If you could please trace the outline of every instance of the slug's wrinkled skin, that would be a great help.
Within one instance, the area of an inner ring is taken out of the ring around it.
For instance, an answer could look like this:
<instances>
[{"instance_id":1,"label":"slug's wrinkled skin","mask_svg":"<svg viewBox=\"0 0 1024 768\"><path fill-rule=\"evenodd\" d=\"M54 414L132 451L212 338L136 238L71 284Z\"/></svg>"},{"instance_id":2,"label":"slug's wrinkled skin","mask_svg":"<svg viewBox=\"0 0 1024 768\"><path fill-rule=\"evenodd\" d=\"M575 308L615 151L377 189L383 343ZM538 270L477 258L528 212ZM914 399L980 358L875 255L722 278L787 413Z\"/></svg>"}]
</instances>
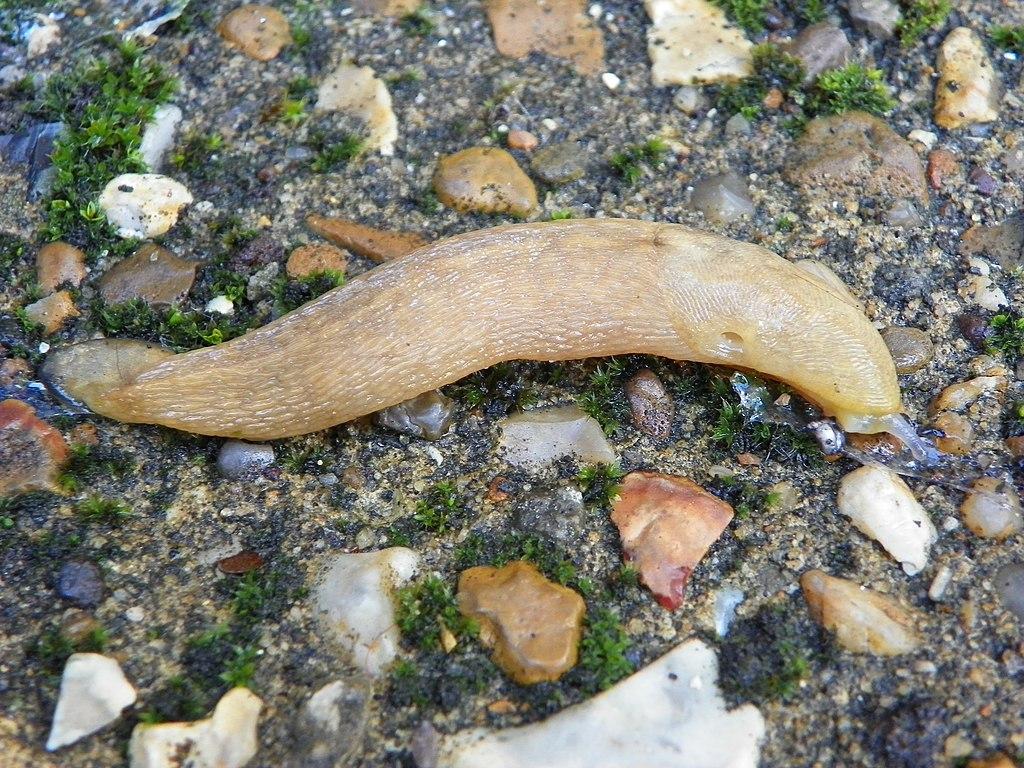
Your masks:
<instances>
[{"instance_id":1,"label":"slug's wrinkled skin","mask_svg":"<svg viewBox=\"0 0 1024 768\"><path fill-rule=\"evenodd\" d=\"M473 232L439 241L364 274L270 324L224 344L167 358L149 367L111 365L102 359L118 354L116 345L88 342L53 353L47 367L60 370L72 354L76 376L65 377L65 391L99 413L121 421L159 424L190 432L255 440L287 437L317 431L384 408L502 361L518 359L549 361L637 353L750 369L787 383L851 431L886 430L886 417L901 410L900 394L893 362L881 337L848 296L828 282L759 247L679 225L627 220L600 219L518 224ZM88 382L91 355L105 371L124 369L124 376Z\"/></svg>"}]
</instances>

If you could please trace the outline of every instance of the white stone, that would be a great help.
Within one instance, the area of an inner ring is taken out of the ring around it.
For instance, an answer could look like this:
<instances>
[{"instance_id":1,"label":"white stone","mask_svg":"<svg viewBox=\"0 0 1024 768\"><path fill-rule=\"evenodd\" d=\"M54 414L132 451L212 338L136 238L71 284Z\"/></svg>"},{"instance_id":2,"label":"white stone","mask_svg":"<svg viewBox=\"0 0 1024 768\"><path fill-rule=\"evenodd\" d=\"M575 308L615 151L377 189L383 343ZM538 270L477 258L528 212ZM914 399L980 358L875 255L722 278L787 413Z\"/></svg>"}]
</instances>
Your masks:
<instances>
[{"instance_id":1,"label":"white stone","mask_svg":"<svg viewBox=\"0 0 1024 768\"><path fill-rule=\"evenodd\" d=\"M617 75L611 72L606 72L601 75L602 83L610 90L615 90L619 87L621 80Z\"/></svg>"},{"instance_id":2,"label":"white stone","mask_svg":"<svg viewBox=\"0 0 1024 768\"><path fill-rule=\"evenodd\" d=\"M967 278L968 289L975 303L982 308L991 311L997 311L1001 308L1009 306L1009 301L1004 291L993 283L991 278L980 275L972 275Z\"/></svg>"},{"instance_id":3,"label":"white stone","mask_svg":"<svg viewBox=\"0 0 1024 768\"><path fill-rule=\"evenodd\" d=\"M705 0L645 0L645 5L652 24L648 31L648 53L652 63L652 81L655 86L676 85L688 85L738 80L752 73L752 44L739 29L729 24L723 11Z\"/></svg>"},{"instance_id":4,"label":"white stone","mask_svg":"<svg viewBox=\"0 0 1024 768\"><path fill-rule=\"evenodd\" d=\"M193 199L186 187L171 178L157 174L123 174L109 181L98 199L99 205L105 212L108 221L114 226L120 237L146 239L166 233L177 220L179 210Z\"/></svg>"},{"instance_id":5,"label":"white stone","mask_svg":"<svg viewBox=\"0 0 1024 768\"><path fill-rule=\"evenodd\" d=\"M394 145L398 137L398 123L392 108L392 100L384 82L376 77L373 69L369 67L360 67L344 62L327 76L318 88L317 110L344 112L364 121L368 130L367 145L370 149L379 151L381 155L389 156L394 154Z\"/></svg>"},{"instance_id":6,"label":"white stone","mask_svg":"<svg viewBox=\"0 0 1024 768\"><path fill-rule=\"evenodd\" d=\"M136 701L136 691L126 678L116 660L94 653L76 653L70 656L64 668L60 690L46 749L52 751L75 742L99 730L119 718L123 709Z\"/></svg>"},{"instance_id":7,"label":"white stone","mask_svg":"<svg viewBox=\"0 0 1024 768\"><path fill-rule=\"evenodd\" d=\"M418 569L418 555L408 548L396 547L379 551L336 555L330 558L314 591L314 600L321 622L347 651L358 668L373 676L380 675L396 656L401 636L395 622L392 595L394 589L410 580Z\"/></svg>"},{"instance_id":8,"label":"white stone","mask_svg":"<svg viewBox=\"0 0 1024 768\"><path fill-rule=\"evenodd\" d=\"M575 405L525 411L499 421L502 432L498 442L499 448L503 449L510 464L526 467L540 468L562 458L571 456L588 463L614 463L616 456L599 423Z\"/></svg>"},{"instance_id":9,"label":"white stone","mask_svg":"<svg viewBox=\"0 0 1024 768\"><path fill-rule=\"evenodd\" d=\"M717 686L717 660L713 649L696 639L687 641L612 688L583 703L568 708L543 721L526 726L501 730L471 729L443 738L438 751L437 768L536 768L549 765L561 768L746 768L756 768L765 727L761 713L750 703L728 712Z\"/></svg>"},{"instance_id":10,"label":"white stone","mask_svg":"<svg viewBox=\"0 0 1024 768\"><path fill-rule=\"evenodd\" d=\"M928 598L937 602L942 600L946 590L952 579L952 571L948 566L944 565L938 569L928 590Z\"/></svg>"},{"instance_id":11,"label":"white stone","mask_svg":"<svg viewBox=\"0 0 1024 768\"><path fill-rule=\"evenodd\" d=\"M152 120L146 127L143 133L139 151L145 163L150 171L158 171L162 164L163 159L167 151L173 143L176 130L183 117L181 109L175 105L162 105L156 109Z\"/></svg>"},{"instance_id":12,"label":"white stone","mask_svg":"<svg viewBox=\"0 0 1024 768\"><path fill-rule=\"evenodd\" d=\"M919 129L913 129L907 136L908 139L922 144L925 148L930 150L935 144L938 138L936 134L932 132Z\"/></svg>"},{"instance_id":13,"label":"white stone","mask_svg":"<svg viewBox=\"0 0 1024 768\"><path fill-rule=\"evenodd\" d=\"M901 564L907 574L913 575L921 571L927 563L930 547L937 538L937 532L931 520L904 481L894 472L880 467L867 465L847 474L841 481L837 499L839 511L850 518L855 526L863 533L879 542L883 548Z\"/></svg>"},{"instance_id":14,"label":"white stone","mask_svg":"<svg viewBox=\"0 0 1024 768\"><path fill-rule=\"evenodd\" d=\"M61 35L60 27L54 19L47 15L37 13L36 17L37 23L30 28L26 35L27 48L26 55L28 59L32 59L44 55L56 44L60 41Z\"/></svg>"},{"instance_id":15,"label":"white stone","mask_svg":"<svg viewBox=\"0 0 1024 768\"><path fill-rule=\"evenodd\" d=\"M1001 81L989 58L979 34L966 27L958 27L949 33L941 45L936 63L939 76L935 94L934 117L936 123L942 128L953 129L978 123L992 122L998 118L999 103L1003 93Z\"/></svg>"},{"instance_id":16,"label":"white stone","mask_svg":"<svg viewBox=\"0 0 1024 768\"><path fill-rule=\"evenodd\" d=\"M208 312L226 315L230 315L234 314L234 306L230 299L223 295L218 295L209 300L203 309Z\"/></svg>"},{"instance_id":17,"label":"white stone","mask_svg":"<svg viewBox=\"0 0 1024 768\"><path fill-rule=\"evenodd\" d=\"M714 603L714 622L716 634L722 638L726 636L735 617L737 608L743 602L745 597L743 592L737 588L729 586L721 588L716 595Z\"/></svg>"},{"instance_id":18,"label":"white stone","mask_svg":"<svg viewBox=\"0 0 1024 768\"><path fill-rule=\"evenodd\" d=\"M263 701L246 688L234 688L226 693L217 704L211 717L189 723L138 724L133 731L129 745L130 768L240 768L250 761L257 751L258 745L256 728Z\"/></svg>"}]
</instances>

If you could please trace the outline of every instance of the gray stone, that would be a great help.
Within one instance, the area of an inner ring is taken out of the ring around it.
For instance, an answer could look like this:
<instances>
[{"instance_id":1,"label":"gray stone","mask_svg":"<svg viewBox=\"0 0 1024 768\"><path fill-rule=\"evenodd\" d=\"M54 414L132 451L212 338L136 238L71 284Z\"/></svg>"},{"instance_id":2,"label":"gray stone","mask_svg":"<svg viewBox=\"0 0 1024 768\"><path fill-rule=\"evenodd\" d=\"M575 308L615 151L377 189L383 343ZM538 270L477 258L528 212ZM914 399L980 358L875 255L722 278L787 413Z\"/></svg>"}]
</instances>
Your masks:
<instances>
[{"instance_id":1,"label":"gray stone","mask_svg":"<svg viewBox=\"0 0 1024 768\"><path fill-rule=\"evenodd\" d=\"M866 32L872 36L881 40L886 40L892 37L901 15L899 7L888 0L849 0L848 7L851 20L855 28Z\"/></svg>"},{"instance_id":2,"label":"gray stone","mask_svg":"<svg viewBox=\"0 0 1024 768\"><path fill-rule=\"evenodd\" d=\"M666 439L670 434L675 411L673 399L659 378L653 371L644 368L628 380L624 388L630 406L633 423L642 432L657 439Z\"/></svg>"},{"instance_id":3,"label":"gray stone","mask_svg":"<svg viewBox=\"0 0 1024 768\"><path fill-rule=\"evenodd\" d=\"M222 446L218 455L217 464L218 469L223 476L230 479L237 479L248 475L255 474L273 464L275 457L273 447L266 444L256 444L235 440L227 440Z\"/></svg>"},{"instance_id":4,"label":"gray stone","mask_svg":"<svg viewBox=\"0 0 1024 768\"><path fill-rule=\"evenodd\" d=\"M347 678L333 681L323 686L310 697L298 712L293 725L293 748L287 764L290 768L340 768L351 764L352 759L361 749L367 723L372 691L368 682L361 678Z\"/></svg>"},{"instance_id":5,"label":"gray stone","mask_svg":"<svg viewBox=\"0 0 1024 768\"><path fill-rule=\"evenodd\" d=\"M57 590L60 596L82 607L94 607L102 601L105 588L102 572L96 564L86 561L72 561L64 564L57 577Z\"/></svg>"},{"instance_id":6,"label":"gray stone","mask_svg":"<svg viewBox=\"0 0 1024 768\"><path fill-rule=\"evenodd\" d=\"M727 224L745 216L752 216L756 208L749 196L746 184L737 174L730 172L703 177L695 184L690 203L691 207L702 212L707 219L717 224Z\"/></svg>"},{"instance_id":7,"label":"gray stone","mask_svg":"<svg viewBox=\"0 0 1024 768\"><path fill-rule=\"evenodd\" d=\"M806 71L805 82L809 82L825 71L843 66L851 59L853 50L843 30L827 22L822 22L806 27L787 48L788 52L802 62Z\"/></svg>"},{"instance_id":8,"label":"gray stone","mask_svg":"<svg viewBox=\"0 0 1024 768\"><path fill-rule=\"evenodd\" d=\"M584 177L586 168L586 154L576 141L566 141L542 148L535 153L531 163L531 169L536 176L546 183L559 185L566 184Z\"/></svg>"},{"instance_id":9,"label":"gray stone","mask_svg":"<svg viewBox=\"0 0 1024 768\"><path fill-rule=\"evenodd\" d=\"M993 579L996 591L1000 598L1005 608L1015 615L1020 621L1024 622L1024 563L1010 563L1000 568Z\"/></svg>"},{"instance_id":10,"label":"gray stone","mask_svg":"<svg viewBox=\"0 0 1024 768\"><path fill-rule=\"evenodd\" d=\"M563 487L552 490L542 490L529 494L520 500L513 514L513 526L522 533L535 533L557 541L568 542L577 538L584 529L583 518L586 510L579 490Z\"/></svg>"},{"instance_id":11,"label":"gray stone","mask_svg":"<svg viewBox=\"0 0 1024 768\"><path fill-rule=\"evenodd\" d=\"M1017 212L998 224L989 226L975 225L963 234L960 251L963 256L984 256L995 259L1004 269L1013 269L1024 264L1024 212Z\"/></svg>"},{"instance_id":12,"label":"gray stone","mask_svg":"<svg viewBox=\"0 0 1024 768\"><path fill-rule=\"evenodd\" d=\"M64 130L64 124L59 122L32 125L18 134L0 135L0 159L11 164L27 164L28 199L33 202L46 195L52 183L54 171L50 158L55 141Z\"/></svg>"},{"instance_id":13,"label":"gray stone","mask_svg":"<svg viewBox=\"0 0 1024 768\"><path fill-rule=\"evenodd\" d=\"M907 327L892 326L882 329L881 334L887 346L895 364L897 373L902 374L912 373L926 366L932 359L934 355L934 347L928 335L920 329Z\"/></svg>"},{"instance_id":14,"label":"gray stone","mask_svg":"<svg viewBox=\"0 0 1024 768\"><path fill-rule=\"evenodd\" d=\"M376 423L401 434L406 434L430 440L437 440L449 431L454 414L455 402L437 390L432 390L378 412L375 416Z\"/></svg>"},{"instance_id":15,"label":"gray stone","mask_svg":"<svg viewBox=\"0 0 1024 768\"><path fill-rule=\"evenodd\" d=\"M919 227L922 223L922 218L912 201L904 199L895 202L885 214L885 222L891 226L907 229L913 229Z\"/></svg>"},{"instance_id":16,"label":"gray stone","mask_svg":"<svg viewBox=\"0 0 1024 768\"><path fill-rule=\"evenodd\" d=\"M725 133L730 136L749 135L752 129L750 122L741 114L737 113L728 119L725 125Z\"/></svg>"},{"instance_id":17,"label":"gray stone","mask_svg":"<svg viewBox=\"0 0 1024 768\"><path fill-rule=\"evenodd\" d=\"M99 293L106 304L116 304L138 299L155 306L169 306L182 300L191 288L195 280L198 262L181 259L164 247L146 242L129 257L119 262L105 272L98 282Z\"/></svg>"}]
</instances>

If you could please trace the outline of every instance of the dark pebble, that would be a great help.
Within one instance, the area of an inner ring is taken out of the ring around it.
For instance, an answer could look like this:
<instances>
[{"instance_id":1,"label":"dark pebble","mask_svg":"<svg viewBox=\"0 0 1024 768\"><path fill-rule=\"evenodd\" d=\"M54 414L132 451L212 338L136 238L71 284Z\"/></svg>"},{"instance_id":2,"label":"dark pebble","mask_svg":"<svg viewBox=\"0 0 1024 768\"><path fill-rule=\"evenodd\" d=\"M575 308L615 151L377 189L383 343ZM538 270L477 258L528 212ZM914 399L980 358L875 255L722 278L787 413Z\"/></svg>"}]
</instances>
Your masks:
<instances>
[{"instance_id":1,"label":"dark pebble","mask_svg":"<svg viewBox=\"0 0 1024 768\"><path fill-rule=\"evenodd\" d=\"M95 607L102 601L105 587L102 573L96 564L86 561L72 561L64 564L58 575L57 582L57 591L62 598L69 600L81 607Z\"/></svg>"},{"instance_id":2,"label":"dark pebble","mask_svg":"<svg viewBox=\"0 0 1024 768\"><path fill-rule=\"evenodd\" d=\"M972 184L974 184L979 194L990 196L996 192L998 187L997 183L993 177L981 168L975 168L971 173L969 179Z\"/></svg>"},{"instance_id":3,"label":"dark pebble","mask_svg":"<svg viewBox=\"0 0 1024 768\"><path fill-rule=\"evenodd\" d=\"M513 516L513 527L522 533L535 534L558 541L568 542L576 540L585 529L583 519L585 508L581 497L568 488L559 488L550 490L540 490L527 495L517 503Z\"/></svg>"},{"instance_id":4,"label":"dark pebble","mask_svg":"<svg viewBox=\"0 0 1024 768\"><path fill-rule=\"evenodd\" d=\"M960 332L963 337L979 350L984 349L988 338L992 335L992 329L987 320L982 317L977 315L966 314L961 315L956 318L957 325Z\"/></svg>"},{"instance_id":5,"label":"dark pebble","mask_svg":"<svg viewBox=\"0 0 1024 768\"><path fill-rule=\"evenodd\" d=\"M893 359L898 374L905 374L912 373L926 366L934 356L934 347L928 336L921 329L892 326L882 330L881 335L887 346Z\"/></svg>"},{"instance_id":6,"label":"dark pebble","mask_svg":"<svg viewBox=\"0 0 1024 768\"><path fill-rule=\"evenodd\" d=\"M1019 621L1024 622L1024 563L1010 563L1000 568L995 574L994 583L996 591L1005 608L1015 615Z\"/></svg>"},{"instance_id":7,"label":"dark pebble","mask_svg":"<svg viewBox=\"0 0 1024 768\"><path fill-rule=\"evenodd\" d=\"M262 233L246 245L232 259L233 264L237 265L256 267L263 267L271 262L284 260L285 250L282 244L268 233Z\"/></svg>"},{"instance_id":8,"label":"dark pebble","mask_svg":"<svg viewBox=\"0 0 1024 768\"><path fill-rule=\"evenodd\" d=\"M227 440L222 446L217 459L217 468L223 476L230 479L236 479L257 473L273 464L275 458L272 446L264 444L254 444L236 440Z\"/></svg>"},{"instance_id":9,"label":"dark pebble","mask_svg":"<svg viewBox=\"0 0 1024 768\"><path fill-rule=\"evenodd\" d=\"M244 574L258 569L262 567L264 563L263 558L256 552L246 550L224 558L217 562L218 567L224 574L239 575Z\"/></svg>"},{"instance_id":10,"label":"dark pebble","mask_svg":"<svg viewBox=\"0 0 1024 768\"><path fill-rule=\"evenodd\" d=\"M567 141L548 146L537 151L531 162L531 168L536 176L547 183L558 185L567 184L583 177L586 171L587 153L574 141Z\"/></svg>"},{"instance_id":11,"label":"dark pebble","mask_svg":"<svg viewBox=\"0 0 1024 768\"><path fill-rule=\"evenodd\" d=\"M436 389L378 412L375 417L378 424L399 433L436 441L449 431L454 413L455 407L454 401Z\"/></svg>"},{"instance_id":12,"label":"dark pebble","mask_svg":"<svg viewBox=\"0 0 1024 768\"><path fill-rule=\"evenodd\" d=\"M657 439L665 439L670 435L674 413L674 402L662 382L653 371L646 369L640 371L626 382L625 391L630 407L633 422L640 431Z\"/></svg>"}]
</instances>

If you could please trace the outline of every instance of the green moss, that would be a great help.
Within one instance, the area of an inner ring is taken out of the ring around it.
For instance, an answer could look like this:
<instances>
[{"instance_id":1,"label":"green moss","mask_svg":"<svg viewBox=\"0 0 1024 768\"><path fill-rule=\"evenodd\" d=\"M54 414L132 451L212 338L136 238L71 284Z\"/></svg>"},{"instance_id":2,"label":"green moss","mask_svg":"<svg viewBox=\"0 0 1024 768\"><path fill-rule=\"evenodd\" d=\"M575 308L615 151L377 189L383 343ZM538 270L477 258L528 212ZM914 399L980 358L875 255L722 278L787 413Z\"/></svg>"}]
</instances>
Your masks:
<instances>
[{"instance_id":1,"label":"green moss","mask_svg":"<svg viewBox=\"0 0 1024 768\"><path fill-rule=\"evenodd\" d=\"M991 354L1000 354L1009 361L1014 362L1024 354L1024 317L1013 313L1001 313L994 315L989 324L992 332L986 341L987 351Z\"/></svg>"},{"instance_id":2,"label":"green moss","mask_svg":"<svg viewBox=\"0 0 1024 768\"><path fill-rule=\"evenodd\" d=\"M219 679L230 688L239 687L251 687L252 681L256 671L256 663L260 653L257 646L236 646L232 647L232 655L226 664L223 672L219 675Z\"/></svg>"},{"instance_id":3,"label":"green moss","mask_svg":"<svg viewBox=\"0 0 1024 768\"><path fill-rule=\"evenodd\" d=\"M52 676L60 676L68 657L74 653L104 653L109 639L107 631L102 626L96 626L80 639L73 640L62 633L59 628L51 628L41 633L29 646L26 650L27 655L37 660L44 672Z\"/></svg>"},{"instance_id":4,"label":"green moss","mask_svg":"<svg viewBox=\"0 0 1024 768\"><path fill-rule=\"evenodd\" d=\"M778 218L775 223L776 231L784 233L790 232L794 229L796 221L792 216L785 215Z\"/></svg>"},{"instance_id":5,"label":"green moss","mask_svg":"<svg viewBox=\"0 0 1024 768\"><path fill-rule=\"evenodd\" d=\"M280 588L280 573L276 571L265 572L261 570L254 570L245 574L235 585L231 601L232 612L236 619L244 625L253 625L267 616L271 608L280 606L282 596Z\"/></svg>"},{"instance_id":6,"label":"green moss","mask_svg":"<svg viewBox=\"0 0 1024 768\"><path fill-rule=\"evenodd\" d=\"M292 472L311 472L322 471L328 454L324 447L317 442L313 442L308 439L299 438L290 442L287 449L280 459L281 467Z\"/></svg>"},{"instance_id":7,"label":"green moss","mask_svg":"<svg viewBox=\"0 0 1024 768\"><path fill-rule=\"evenodd\" d=\"M284 276L277 279L272 287L271 292L275 300L275 307L279 313L288 313L313 300L330 290L344 285L346 279L344 273L332 270L325 270L299 279L291 280Z\"/></svg>"},{"instance_id":8,"label":"green moss","mask_svg":"<svg viewBox=\"0 0 1024 768\"><path fill-rule=\"evenodd\" d=\"M239 320L175 307L155 309L140 299L109 306L96 297L90 305L90 316L93 327L109 336L122 336L156 342L180 351L217 344L243 334L249 329L249 325Z\"/></svg>"},{"instance_id":9,"label":"green moss","mask_svg":"<svg viewBox=\"0 0 1024 768\"><path fill-rule=\"evenodd\" d=\"M848 111L859 110L878 115L884 115L893 109L895 105L884 82L883 73L877 69L867 68L859 64L852 63L842 68L830 70L822 74L816 81L808 97L807 107L810 114L821 115L841 114Z\"/></svg>"},{"instance_id":10,"label":"green moss","mask_svg":"<svg viewBox=\"0 0 1024 768\"><path fill-rule=\"evenodd\" d=\"M324 173L336 171L344 167L361 155L365 149L365 142L357 136L351 135L344 135L337 141L328 141L322 140L316 141L315 155L311 163L311 169L317 173Z\"/></svg>"},{"instance_id":11,"label":"green moss","mask_svg":"<svg viewBox=\"0 0 1024 768\"><path fill-rule=\"evenodd\" d=\"M994 25L989 28L989 36L995 46L1024 55L1024 25L1008 26Z\"/></svg>"},{"instance_id":12,"label":"green moss","mask_svg":"<svg viewBox=\"0 0 1024 768\"><path fill-rule=\"evenodd\" d=\"M553 221L560 220L567 220L573 218L573 213L568 210L556 210L551 213L549 218Z\"/></svg>"},{"instance_id":13,"label":"green moss","mask_svg":"<svg viewBox=\"0 0 1024 768\"><path fill-rule=\"evenodd\" d=\"M433 189L427 189L421 194L416 201L416 208L423 214L429 216L435 215L441 211L442 207L440 202L436 194Z\"/></svg>"},{"instance_id":14,"label":"green moss","mask_svg":"<svg viewBox=\"0 0 1024 768\"><path fill-rule=\"evenodd\" d=\"M23 261L28 249L28 243L20 237L11 233L0 232L0 277L6 283L13 279L15 268Z\"/></svg>"},{"instance_id":15,"label":"green moss","mask_svg":"<svg viewBox=\"0 0 1024 768\"><path fill-rule=\"evenodd\" d=\"M105 250L126 253L135 245L118 237L96 204L96 199L108 181L121 173L147 171L139 153L143 127L152 119L155 109L170 98L176 87L175 81L158 65L146 59L142 47L126 42L109 58L92 62L67 74L57 74L48 81L37 111L43 118L63 121L67 127L54 146L52 160L55 170L53 186L45 206L47 219L43 236L48 240L67 240L83 248L91 260Z\"/></svg>"},{"instance_id":16,"label":"green moss","mask_svg":"<svg viewBox=\"0 0 1024 768\"><path fill-rule=\"evenodd\" d=\"M599 607L589 613L586 620L584 635L581 641L579 667L588 674L585 689L591 692L605 690L634 671L634 664L625 656L631 645L628 635L625 632L617 615L608 608Z\"/></svg>"},{"instance_id":17,"label":"green moss","mask_svg":"<svg viewBox=\"0 0 1024 768\"><path fill-rule=\"evenodd\" d=\"M613 154L610 160L610 165L614 172L629 185L634 187L645 174L646 170L656 168L663 163L669 148L667 143L663 139L653 138L641 144L629 145L622 150Z\"/></svg>"},{"instance_id":18,"label":"green moss","mask_svg":"<svg viewBox=\"0 0 1024 768\"><path fill-rule=\"evenodd\" d=\"M521 362L500 363L472 374L451 387L452 396L471 408L482 407L491 416L505 415L513 410L528 408L536 403L539 398L538 385L546 383L553 384L563 380L564 370L559 366L541 367Z\"/></svg>"},{"instance_id":19,"label":"green moss","mask_svg":"<svg viewBox=\"0 0 1024 768\"><path fill-rule=\"evenodd\" d=\"M115 526L120 524L135 514L125 502L94 495L78 503L75 507L75 513L83 521L89 523L103 523Z\"/></svg>"},{"instance_id":20,"label":"green moss","mask_svg":"<svg viewBox=\"0 0 1024 768\"><path fill-rule=\"evenodd\" d=\"M929 31L938 29L944 25L951 10L951 4L949 0L904 0L902 10L902 16L897 25L896 30L901 42L904 47L912 46Z\"/></svg>"},{"instance_id":21,"label":"green moss","mask_svg":"<svg viewBox=\"0 0 1024 768\"><path fill-rule=\"evenodd\" d=\"M399 87L418 83L423 81L424 75L421 70L410 68L398 73L388 75L385 79L388 84L395 87Z\"/></svg>"},{"instance_id":22,"label":"green moss","mask_svg":"<svg viewBox=\"0 0 1024 768\"><path fill-rule=\"evenodd\" d=\"M400 22L402 30L408 35L415 36L427 36L433 33L436 29L436 25L429 13L424 7L420 7L415 11L403 17Z\"/></svg>"},{"instance_id":23,"label":"green moss","mask_svg":"<svg viewBox=\"0 0 1024 768\"><path fill-rule=\"evenodd\" d=\"M446 532L449 528L453 518L460 513L462 509L454 483L445 481L435 484L427 493L424 498L417 502L413 516L414 520L424 529L439 534Z\"/></svg>"},{"instance_id":24,"label":"green moss","mask_svg":"<svg viewBox=\"0 0 1024 768\"><path fill-rule=\"evenodd\" d=\"M580 586L577 570L568 553L548 540L534 534L512 533L497 539L486 539L476 533L471 533L453 551L453 563L459 571L474 566L485 565L500 568L514 561L525 561L531 563L550 580L575 588Z\"/></svg>"},{"instance_id":25,"label":"green moss","mask_svg":"<svg viewBox=\"0 0 1024 768\"><path fill-rule=\"evenodd\" d=\"M718 108L725 115L740 114L750 121L763 114L763 102L770 89L777 88L787 97L799 102L803 100L800 90L804 76L804 68L799 60L781 50L778 46L766 43L755 46L752 52L754 74L737 83L724 85L719 91L717 102Z\"/></svg>"},{"instance_id":26,"label":"green moss","mask_svg":"<svg viewBox=\"0 0 1024 768\"><path fill-rule=\"evenodd\" d=\"M617 465L602 464L583 467L577 475L577 481L581 488L585 501L604 507L609 506L618 494L623 473Z\"/></svg>"},{"instance_id":27,"label":"green moss","mask_svg":"<svg viewBox=\"0 0 1024 768\"><path fill-rule=\"evenodd\" d=\"M164 685L147 698L151 705L139 715L140 721L147 724L166 722L192 721L207 716L209 695L201 682L184 675L175 675L167 679Z\"/></svg>"},{"instance_id":28,"label":"green moss","mask_svg":"<svg viewBox=\"0 0 1024 768\"><path fill-rule=\"evenodd\" d=\"M729 19L751 34L757 34L764 31L766 13L769 7L769 0L712 0L712 2L723 10Z\"/></svg>"},{"instance_id":29,"label":"green moss","mask_svg":"<svg viewBox=\"0 0 1024 768\"><path fill-rule=\"evenodd\" d=\"M224 146L223 136L219 133L204 133L197 131L191 131L186 133L181 143L170 156L170 161L173 166L182 171L200 178L207 178L223 166L222 160L215 156Z\"/></svg>"},{"instance_id":30,"label":"green moss","mask_svg":"<svg viewBox=\"0 0 1024 768\"><path fill-rule=\"evenodd\" d=\"M412 705L418 708L426 707L430 700L429 686L415 663L406 659L400 659L394 663L389 673L389 697L399 706L407 706Z\"/></svg>"},{"instance_id":31,"label":"green moss","mask_svg":"<svg viewBox=\"0 0 1024 768\"><path fill-rule=\"evenodd\" d=\"M733 507L737 518L744 519L763 513L778 505L781 498L780 494L763 489L750 482L744 481L734 476L717 477L709 485L709 490L730 503Z\"/></svg>"},{"instance_id":32,"label":"green moss","mask_svg":"<svg viewBox=\"0 0 1024 768\"><path fill-rule=\"evenodd\" d=\"M795 5L795 11L800 19L809 25L824 21L827 15L827 11L823 0L799 0Z\"/></svg>"},{"instance_id":33,"label":"green moss","mask_svg":"<svg viewBox=\"0 0 1024 768\"><path fill-rule=\"evenodd\" d=\"M577 406L599 422L606 433L612 434L621 426L620 422L625 416L627 410L622 390L621 381L626 371L625 361L621 358L612 357L598 364L592 373L585 389L577 398Z\"/></svg>"},{"instance_id":34,"label":"green moss","mask_svg":"<svg viewBox=\"0 0 1024 768\"><path fill-rule=\"evenodd\" d=\"M475 636L479 630L476 622L463 616L459 610L452 588L439 577L431 575L413 584L398 589L395 594L396 623L404 639L412 645L428 651L440 649L441 624L458 639L467 636Z\"/></svg>"},{"instance_id":35,"label":"green moss","mask_svg":"<svg viewBox=\"0 0 1024 768\"><path fill-rule=\"evenodd\" d=\"M70 450L69 457L58 479L58 485L65 491L71 493L77 492L89 484L101 479L120 479L135 471L136 463L129 455L116 449L95 447L86 445L73 445Z\"/></svg>"}]
</instances>

